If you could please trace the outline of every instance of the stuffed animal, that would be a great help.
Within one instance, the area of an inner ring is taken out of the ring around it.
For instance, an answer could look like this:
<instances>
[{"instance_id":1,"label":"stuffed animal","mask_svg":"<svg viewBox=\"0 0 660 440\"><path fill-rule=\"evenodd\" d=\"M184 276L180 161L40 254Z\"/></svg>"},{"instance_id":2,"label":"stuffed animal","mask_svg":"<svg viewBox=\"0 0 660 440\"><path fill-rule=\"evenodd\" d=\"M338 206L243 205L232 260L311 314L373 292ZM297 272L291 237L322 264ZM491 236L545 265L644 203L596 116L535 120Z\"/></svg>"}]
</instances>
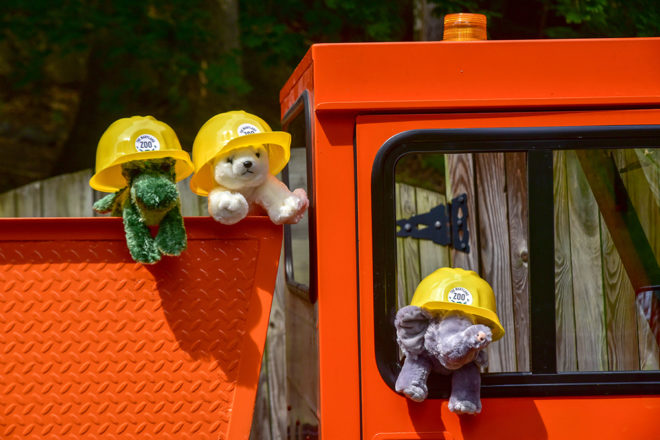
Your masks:
<instances>
[{"instance_id":1,"label":"stuffed animal","mask_svg":"<svg viewBox=\"0 0 660 440\"><path fill-rule=\"evenodd\" d=\"M424 278L415 291L411 304L400 309L396 315L395 324L399 346L406 357L395 386L396 391L402 393L414 401L420 402L426 399L428 393L426 381L431 371L452 375L449 409L457 414L475 414L481 412L480 389L480 368L487 366L487 354L485 349L492 341L501 338L505 333L496 314L495 298L491 287L474 272L456 268L441 268Z\"/></svg>"},{"instance_id":2,"label":"stuffed animal","mask_svg":"<svg viewBox=\"0 0 660 440\"><path fill-rule=\"evenodd\" d=\"M192 164L187 153L182 150L175 133L169 126L149 116L145 117L136 116L115 121L102 136L97 149L96 173L89 182L94 189L112 193L95 202L94 209L99 212L123 217L126 242L132 258L140 263L154 263L160 260L162 254L177 256L186 248L187 240L180 207L179 193L175 183L192 173ZM159 225L157 235L152 237L149 226Z\"/></svg>"},{"instance_id":3,"label":"stuffed animal","mask_svg":"<svg viewBox=\"0 0 660 440\"><path fill-rule=\"evenodd\" d=\"M218 222L229 225L237 223L248 215L267 214L274 223L279 224L297 223L303 216L309 204L306 193L302 188L291 191L274 176L284 168L289 159L290 135L284 132L273 132L265 121L258 117L242 111L231 111L214 116L202 126L195 139L193 146L193 160L196 170L191 182L191 190L199 195L208 196L208 212Z\"/></svg>"}]
</instances>

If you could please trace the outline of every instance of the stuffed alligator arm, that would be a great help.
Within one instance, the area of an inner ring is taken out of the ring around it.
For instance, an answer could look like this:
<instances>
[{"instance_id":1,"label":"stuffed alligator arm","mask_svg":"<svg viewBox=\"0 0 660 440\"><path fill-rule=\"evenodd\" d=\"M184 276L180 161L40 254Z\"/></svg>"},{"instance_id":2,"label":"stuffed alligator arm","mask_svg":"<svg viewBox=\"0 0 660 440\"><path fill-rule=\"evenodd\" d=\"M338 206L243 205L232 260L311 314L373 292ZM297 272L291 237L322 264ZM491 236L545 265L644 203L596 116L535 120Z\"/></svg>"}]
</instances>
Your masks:
<instances>
[{"instance_id":1,"label":"stuffed alligator arm","mask_svg":"<svg viewBox=\"0 0 660 440\"><path fill-rule=\"evenodd\" d=\"M122 216L128 249L134 260L143 263L154 263L160 260L161 254L177 256L186 248L187 241L181 213L179 196L174 177L174 161L170 159L157 159L155 160L134 161L122 165L122 173L129 184L115 193L106 196L94 203L94 209L100 213L111 213L116 216ZM149 226L160 225L156 237L152 237Z\"/></svg>"}]
</instances>

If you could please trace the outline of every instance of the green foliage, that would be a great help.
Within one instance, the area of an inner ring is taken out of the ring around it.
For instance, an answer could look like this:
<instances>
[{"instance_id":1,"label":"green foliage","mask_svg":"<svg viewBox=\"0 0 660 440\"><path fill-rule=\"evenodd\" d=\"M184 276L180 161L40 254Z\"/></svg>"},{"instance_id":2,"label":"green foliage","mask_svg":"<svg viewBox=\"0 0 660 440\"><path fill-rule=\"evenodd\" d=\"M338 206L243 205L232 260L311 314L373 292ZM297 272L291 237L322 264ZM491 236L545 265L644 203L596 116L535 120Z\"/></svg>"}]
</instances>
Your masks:
<instances>
[{"instance_id":1,"label":"green foliage","mask_svg":"<svg viewBox=\"0 0 660 440\"><path fill-rule=\"evenodd\" d=\"M433 12L437 16L442 17L447 14L464 12L485 14L490 23L495 18L501 17L501 6L496 3L503 3L500 1L467 0L431 0L431 3L435 3L436 5Z\"/></svg>"},{"instance_id":2,"label":"green foliage","mask_svg":"<svg viewBox=\"0 0 660 440\"><path fill-rule=\"evenodd\" d=\"M456 12L473 12L487 14L489 35L490 39L553 38L607 37L644 37L660 35L660 3L656 0L429 0L436 4L434 14L438 16Z\"/></svg>"},{"instance_id":3,"label":"green foliage","mask_svg":"<svg viewBox=\"0 0 660 440\"><path fill-rule=\"evenodd\" d=\"M412 186L424 188L433 191L443 193L445 192L445 154L408 154L403 157L397 162L395 178L396 182L408 184Z\"/></svg>"},{"instance_id":4,"label":"green foliage","mask_svg":"<svg viewBox=\"0 0 660 440\"><path fill-rule=\"evenodd\" d=\"M237 56L230 54L222 54L213 47L218 39L208 0L171 0L164 2L153 0L140 1L116 0L109 2L90 0L66 1L54 3L46 0L7 0L0 5L0 35L9 46L13 58L20 62L14 63L9 82L15 90L38 90L52 80L48 74L48 64L51 59L71 55L87 59L88 55L100 57L100 65L80 64L80 70L72 82L83 82L86 74L109 74L113 80L103 84L100 107L108 111L121 109L129 102L154 102L174 112L181 106L185 109L191 93L205 86L209 93L223 94L247 91L247 85L241 78ZM227 80L209 82L200 86L200 75ZM96 67L103 72L88 72Z\"/></svg>"},{"instance_id":5,"label":"green foliage","mask_svg":"<svg viewBox=\"0 0 660 440\"><path fill-rule=\"evenodd\" d=\"M564 17L567 24L579 24L588 22L595 23L604 23L607 17L606 12L608 5L608 0L557 0L555 8L559 15Z\"/></svg>"},{"instance_id":6,"label":"green foliage","mask_svg":"<svg viewBox=\"0 0 660 440\"><path fill-rule=\"evenodd\" d=\"M411 1L386 2L375 0L316 0L304 2L297 0L265 1L253 0L241 1L241 36L244 49L266 54L266 61L275 65L282 59L290 65L297 63L312 43L363 41L390 41L405 38L408 32L407 25L410 24L412 5Z\"/></svg>"},{"instance_id":7,"label":"green foliage","mask_svg":"<svg viewBox=\"0 0 660 440\"><path fill-rule=\"evenodd\" d=\"M241 108L260 115L276 127L279 120L278 95L280 89L309 47L314 43L411 40L413 36L413 6L417 0L241 0L111 0L5 0L0 3L0 118L13 120L5 126L22 124L27 119L31 127L47 127L48 142L36 142L39 148L53 148L52 157L61 157L53 172L67 172L89 167L93 164L96 143L100 134L114 119L133 114L151 114L173 126L185 148L189 149L197 129L213 114L230 109ZM434 13L439 16L453 12L481 12L488 16L489 39L660 36L660 3L656 0L425 0L436 4ZM238 20L226 8L238 5Z\"/></svg>"},{"instance_id":8,"label":"green foliage","mask_svg":"<svg viewBox=\"0 0 660 440\"><path fill-rule=\"evenodd\" d=\"M312 44L338 42L408 40L412 38L412 0L402 0L387 2L376 0L312 0L304 2L297 0L264 1L258 0L243 0L240 4L240 22L243 63L246 80L255 86L245 101L245 108L258 114L275 126L280 117L277 102L279 90ZM270 100L270 105L266 105L264 99Z\"/></svg>"}]
</instances>

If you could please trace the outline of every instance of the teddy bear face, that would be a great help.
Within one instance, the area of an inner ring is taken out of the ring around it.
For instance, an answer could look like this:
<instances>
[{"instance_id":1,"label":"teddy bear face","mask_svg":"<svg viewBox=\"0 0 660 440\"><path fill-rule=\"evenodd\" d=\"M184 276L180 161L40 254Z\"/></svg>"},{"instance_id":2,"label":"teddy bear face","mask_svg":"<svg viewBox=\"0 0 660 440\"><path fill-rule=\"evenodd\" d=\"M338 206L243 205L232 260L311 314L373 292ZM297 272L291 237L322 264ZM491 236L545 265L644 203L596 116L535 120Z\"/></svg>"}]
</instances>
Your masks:
<instances>
[{"instance_id":1,"label":"teddy bear face","mask_svg":"<svg viewBox=\"0 0 660 440\"><path fill-rule=\"evenodd\" d=\"M265 180L269 172L269 164L268 153L266 148L262 145L239 148L226 153L216 158L213 164L215 181L220 185L228 189L239 190L248 187L256 187L261 185Z\"/></svg>"}]
</instances>

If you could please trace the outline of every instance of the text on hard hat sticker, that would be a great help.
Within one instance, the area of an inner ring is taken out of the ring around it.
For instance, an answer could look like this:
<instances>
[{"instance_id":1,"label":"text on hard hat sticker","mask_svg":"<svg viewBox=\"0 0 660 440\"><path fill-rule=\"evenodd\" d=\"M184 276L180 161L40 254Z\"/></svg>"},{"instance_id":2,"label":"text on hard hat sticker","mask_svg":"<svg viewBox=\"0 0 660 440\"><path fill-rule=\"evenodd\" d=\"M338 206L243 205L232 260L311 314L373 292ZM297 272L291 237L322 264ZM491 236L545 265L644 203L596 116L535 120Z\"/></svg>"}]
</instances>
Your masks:
<instances>
[{"instance_id":1,"label":"text on hard hat sticker","mask_svg":"<svg viewBox=\"0 0 660 440\"><path fill-rule=\"evenodd\" d=\"M135 146L136 150L140 152L151 151L156 151L160 150L160 144L157 138L151 135L147 134L143 134L138 137L135 142Z\"/></svg>"},{"instance_id":2,"label":"text on hard hat sticker","mask_svg":"<svg viewBox=\"0 0 660 440\"><path fill-rule=\"evenodd\" d=\"M472 305L472 294L466 289L462 287L455 287L450 290L448 294L447 299L449 302L467 305Z\"/></svg>"},{"instance_id":3,"label":"text on hard hat sticker","mask_svg":"<svg viewBox=\"0 0 660 440\"><path fill-rule=\"evenodd\" d=\"M244 123L239 126L237 130L238 131L238 135L242 136L245 135L258 133L260 132L258 128L255 125L247 123Z\"/></svg>"}]
</instances>

